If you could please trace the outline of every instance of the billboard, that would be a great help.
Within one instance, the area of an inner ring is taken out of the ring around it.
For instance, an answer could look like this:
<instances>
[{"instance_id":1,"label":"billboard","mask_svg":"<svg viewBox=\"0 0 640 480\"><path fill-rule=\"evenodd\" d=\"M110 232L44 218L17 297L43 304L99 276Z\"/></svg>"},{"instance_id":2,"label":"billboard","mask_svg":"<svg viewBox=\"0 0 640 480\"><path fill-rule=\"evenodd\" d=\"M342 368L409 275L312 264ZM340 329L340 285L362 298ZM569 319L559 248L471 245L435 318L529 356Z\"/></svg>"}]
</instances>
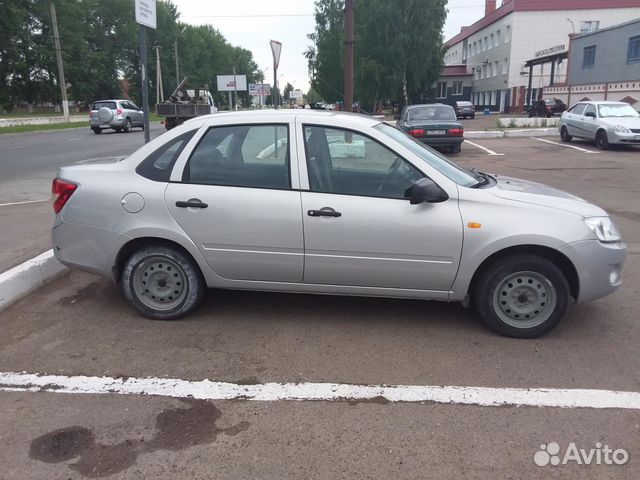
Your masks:
<instances>
[{"instance_id":1,"label":"billboard","mask_svg":"<svg viewBox=\"0 0 640 480\"><path fill-rule=\"evenodd\" d=\"M249 85L249 95L256 96L269 96L271 93L271 84L257 84L253 83Z\"/></svg>"},{"instance_id":2,"label":"billboard","mask_svg":"<svg viewBox=\"0 0 640 480\"><path fill-rule=\"evenodd\" d=\"M247 89L246 75L217 75L217 91L246 91Z\"/></svg>"},{"instance_id":3,"label":"billboard","mask_svg":"<svg viewBox=\"0 0 640 480\"><path fill-rule=\"evenodd\" d=\"M156 29L157 25L156 14L156 0L135 0L135 16L136 22L142 25L146 26L150 28Z\"/></svg>"}]
</instances>

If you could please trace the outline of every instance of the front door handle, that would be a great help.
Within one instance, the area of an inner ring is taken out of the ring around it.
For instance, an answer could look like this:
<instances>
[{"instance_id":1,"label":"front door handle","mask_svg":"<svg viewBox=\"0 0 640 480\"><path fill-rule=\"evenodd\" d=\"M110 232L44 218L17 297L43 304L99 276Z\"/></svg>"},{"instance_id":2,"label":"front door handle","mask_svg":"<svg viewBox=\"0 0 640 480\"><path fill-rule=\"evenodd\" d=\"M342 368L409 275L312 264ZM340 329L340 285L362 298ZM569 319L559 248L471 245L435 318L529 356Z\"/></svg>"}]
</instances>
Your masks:
<instances>
[{"instance_id":1,"label":"front door handle","mask_svg":"<svg viewBox=\"0 0 640 480\"><path fill-rule=\"evenodd\" d=\"M176 206L180 208L207 208L208 204L204 203L197 199L190 199L192 200L184 201L178 201L176 202Z\"/></svg>"},{"instance_id":2,"label":"front door handle","mask_svg":"<svg viewBox=\"0 0 640 480\"><path fill-rule=\"evenodd\" d=\"M314 217L324 216L331 217L340 217L342 214L339 212L330 207L324 207L319 210L308 210L308 215Z\"/></svg>"}]
</instances>

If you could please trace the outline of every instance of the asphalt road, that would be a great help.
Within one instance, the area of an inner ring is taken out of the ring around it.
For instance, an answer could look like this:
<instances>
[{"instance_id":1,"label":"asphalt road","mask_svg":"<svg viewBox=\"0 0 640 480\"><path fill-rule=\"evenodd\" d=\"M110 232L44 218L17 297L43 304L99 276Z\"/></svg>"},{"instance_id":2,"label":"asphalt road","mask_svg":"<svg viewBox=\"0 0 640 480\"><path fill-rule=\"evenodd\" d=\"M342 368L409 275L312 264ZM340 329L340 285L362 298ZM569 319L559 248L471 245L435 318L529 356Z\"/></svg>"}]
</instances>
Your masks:
<instances>
[{"instance_id":1,"label":"asphalt road","mask_svg":"<svg viewBox=\"0 0 640 480\"><path fill-rule=\"evenodd\" d=\"M496 336L459 304L397 300L244 292L210 291L196 313L180 322L153 322L140 317L124 300L119 289L108 280L75 271L0 313L0 371L77 375L223 380L245 386L270 382L331 382L364 384L593 389L640 392L640 357L638 353L640 297L640 149L622 148L600 153L588 142L573 142L569 148L546 138L480 140L464 144L458 162L481 170L547 183L597 203L612 214L630 248L622 288L613 296L572 308L566 321L540 340L516 340ZM136 395L2 392L0 398L0 479L43 478L173 478L226 479L339 478L640 479L640 410L532 407L489 407L420 403L289 401L208 401ZM589 450L600 444L627 450L630 460L624 465L568 465L537 467L533 455L550 441Z\"/></svg>"}]
</instances>

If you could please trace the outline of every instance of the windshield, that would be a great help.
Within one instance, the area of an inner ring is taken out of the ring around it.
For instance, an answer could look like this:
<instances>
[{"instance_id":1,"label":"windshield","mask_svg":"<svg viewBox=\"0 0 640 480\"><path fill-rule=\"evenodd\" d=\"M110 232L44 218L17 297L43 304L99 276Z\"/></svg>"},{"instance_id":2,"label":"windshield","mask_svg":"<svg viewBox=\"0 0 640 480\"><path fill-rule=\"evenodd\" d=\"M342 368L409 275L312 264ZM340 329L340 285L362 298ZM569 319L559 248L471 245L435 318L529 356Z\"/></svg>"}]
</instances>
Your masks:
<instances>
[{"instance_id":1,"label":"windshield","mask_svg":"<svg viewBox=\"0 0 640 480\"><path fill-rule=\"evenodd\" d=\"M452 107L446 106L429 106L427 107L413 108L408 111L408 121L427 121L450 120L456 120L456 116Z\"/></svg>"},{"instance_id":2,"label":"windshield","mask_svg":"<svg viewBox=\"0 0 640 480\"><path fill-rule=\"evenodd\" d=\"M631 105L623 104L602 104L598 105L599 115L601 118L614 117L633 117L635 118L640 117L640 115Z\"/></svg>"},{"instance_id":3,"label":"windshield","mask_svg":"<svg viewBox=\"0 0 640 480\"><path fill-rule=\"evenodd\" d=\"M450 179L459 185L469 187L478 183L478 178L470 171L459 166L455 163L439 153L420 142L414 139L398 129L387 124L382 123L373 127L380 131L410 150L431 166Z\"/></svg>"}]
</instances>

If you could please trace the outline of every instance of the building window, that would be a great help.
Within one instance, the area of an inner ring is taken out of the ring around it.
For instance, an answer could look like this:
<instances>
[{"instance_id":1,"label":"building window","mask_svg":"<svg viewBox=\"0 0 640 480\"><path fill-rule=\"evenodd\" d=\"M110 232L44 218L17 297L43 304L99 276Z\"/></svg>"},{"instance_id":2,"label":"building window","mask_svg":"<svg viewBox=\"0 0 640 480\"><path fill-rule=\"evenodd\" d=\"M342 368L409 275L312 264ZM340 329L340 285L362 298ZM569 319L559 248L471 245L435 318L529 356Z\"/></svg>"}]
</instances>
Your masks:
<instances>
[{"instance_id":1,"label":"building window","mask_svg":"<svg viewBox=\"0 0 640 480\"><path fill-rule=\"evenodd\" d=\"M447 97L447 82L438 82L437 85L437 98L442 99Z\"/></svg>"},{"instance_id":2,"label":"building window","mask_svg":"<svg viewBox=\"0 0 640 480\"><path fill-rule=\"evenodd\" d=\"M494 46L494 34L491 34L489 38L489 49L492 49Z\"/></svg>"},{"instance_id":3,"label":"building window","mask_svg":"<svg viewBox=\"0 0 640 480\"><path fill-rule=\"evenodd\" d=\"M499 61L495 61L494 64L493 76L497 76L499 72Z\"/></svg>"},{"instance_id":4,"label":"building window","mask_svg":"<svg viewBox=\"0 0 640 480\"><path fill-rule=\"evenodd\" d=\"M509 59L507 58L505 58L504 61L502 68L502 73L504 74L508 74L508 65Z\"/></svg>"},{"instance_id":5,"label":"building window","mask_svg":"<svg viewBox=\"0 0 640 480\"><path fill-rule=\"evenodd\" d=\"M593 31L598 30L600 21L584 21L582 22L581 23L581 28L580 33L585 33Z\"/></svg>"},{"instance_id":6,"label":"building window","mask_svg":"<svg viewBox=\"0 0 640 480\"><path fill-rule=\"evenodd\" d=\"M454 81L453 84L452 90L452 95L459 96L463 94L463 82L461 81Z\"/></svg>"},{"instance_id":7,"label":"building window","mask_svg":"<svg viewBox=\"0 0 640 480\"><path fill-rule=\"evenodd\" d=\"M583 69L590 68L594 66L595 62L596 50L596 45L592 46L586 47L585 46L583 56Z\"/></svg>"},{"instance_id":8,"label":"building window","mask_svg":"<svg viewBox=\"0 0 640 480\"><path fill-rule=\"evenodd\" d=\"M507 25L506 28L505 39L505 43L507 43L510 41L511 37L511 29L510 25Z\"/></svg>"},{"instance_id":9,"label":"building window","mask_svg":"<svg viewBox=\"0 0 640 480\"><path fill-rule=\"evenodd\" d=\"M497 105L497 92L494 90L492 90L491 93L491 105Z\"/></svg>"},{"instance_id":10,"label":"building window","mask_svg":"<svg viewBox=\"0 0 640 480\"><path fill-rule=\"evenodd\" d=\"M501 41L501 30L497 30L496 33L496 40L495 45L498 46L500 45Z\"/></svg>"},{"instance_id":11,"label":"building window","mask_svg":"<svg viewBox=\"0 0 640 480\"><path fill-rule=\"evenodd\" d=\"M631 63L640 62L640 36L636 36L629 39L627 58L627 63Z\"/></svg>"},{"instance_id":12,"label":"building window","mask_svg":"<svg viewBox=\"0 0 640 480\"><path fill-rule=\"evenodd\" d=\"M487 51L488 49L488 38L485 36L483 40L483 51Z\"/></svg>"}]
</instances>

